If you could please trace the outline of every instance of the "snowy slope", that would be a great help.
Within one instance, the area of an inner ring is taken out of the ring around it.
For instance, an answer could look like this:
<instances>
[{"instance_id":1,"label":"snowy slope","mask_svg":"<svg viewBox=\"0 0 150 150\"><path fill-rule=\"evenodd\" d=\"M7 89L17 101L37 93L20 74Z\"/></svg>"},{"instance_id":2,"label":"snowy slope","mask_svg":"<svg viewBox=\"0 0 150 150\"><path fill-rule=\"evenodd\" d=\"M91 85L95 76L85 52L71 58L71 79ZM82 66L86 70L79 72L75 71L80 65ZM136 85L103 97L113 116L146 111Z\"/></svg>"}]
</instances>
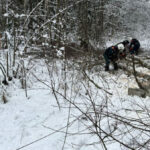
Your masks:
<instances>
[{"instance_id":1,"label":"snowy slope","mask_svg":"<svg viewBox=\"0 0 150 150\"><path fill-rule=\"evenodd\" d=\"M0 103L0 130L0 150L20 150L18 149L27 150L61 150L64 146L64 150L96 150L102 149L103 145L99 142L99 138L94 133L95 131L89 118L81 113L81 111L58 94L58 98L61 106L61 111L58 107L54 96L50 87L51 81L55 82L55 88L61 93L63 93L65 82L67 85L67 92L68 98L76 104L82 111L87 113L92 118L96 117L92 113L91 103L88 98L88 95L91 94L91 99L97 103L98 107L96 107L99 112L103 105L104 106L103 110L104 114L108 111L113 114L115 114L132 119L143 118L147 118L146 122L150 121L145 111L144 112L145 106L148 110L150 107L149 97L143 98L127 96L127 90L129 86L136 86L133 78L129 78L119 70L117 74L103 72L99 73L90 73L90 78L94 80L98 85L113 93L113 96L107 94L102 90L98 90L93 84L89 84L82 76L78 76L78 72L68 68L66 81L64 82L62 72L63 65L57 60L49 64L49 69L54 71L49 74L45 61L41 60L41 61L38 60L28 65L32 65L36 63L28 75L28 86L27 90L28 96L26 98L24 89L21 89L20 81L16 79L7 87L7 93L8 103L4 104ZM120 123L117 128L121 128L115 132L117 138L122 138L124 142L130 142L130 135L125 136L116 134L122 133L120 131L127 129ZM117 142L106 141L108 150L120 150L120 146ZM101 124L104 131L109 132L107 118L102 116ZM113 128L116 123L115 119L110 119L109 125ZM136 129L133 133L138 135ZM143 138L147 138L145 134L143 134ZM106 105L105 96L108 100ZM66 128L67 122L68 124L68 128ZM68 109L70 105L71 109ZM138 114L135 110L138 110ZM66 134L66 129L67 131L67 137Z\"/></svg>"}]
</instances>

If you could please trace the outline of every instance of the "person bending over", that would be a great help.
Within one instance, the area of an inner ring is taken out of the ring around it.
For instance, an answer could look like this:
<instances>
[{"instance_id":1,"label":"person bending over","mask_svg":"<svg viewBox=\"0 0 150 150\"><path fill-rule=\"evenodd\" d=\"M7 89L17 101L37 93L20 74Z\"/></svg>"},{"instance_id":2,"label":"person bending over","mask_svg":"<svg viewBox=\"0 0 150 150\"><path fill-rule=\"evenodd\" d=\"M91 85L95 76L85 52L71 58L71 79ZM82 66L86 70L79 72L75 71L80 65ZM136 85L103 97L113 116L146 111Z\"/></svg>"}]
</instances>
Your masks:
<instances>
[{"instance_id":1,"label":"person bending over","mask_svg":"<svg viewBox=\"0 0 150 150\"><path fill-rule=\"evenodd\" d=\"M105 60L106 65L105 66L105 71L109 71L109 66L110 62L112 62L114 66L114 70L118 70L118 66L117 62L119 54L119 51L123 51L124 49L124 45L123 44L119 44L116 46L112 46L106 49L103 55Z\"/></svg>"}]
</instances>

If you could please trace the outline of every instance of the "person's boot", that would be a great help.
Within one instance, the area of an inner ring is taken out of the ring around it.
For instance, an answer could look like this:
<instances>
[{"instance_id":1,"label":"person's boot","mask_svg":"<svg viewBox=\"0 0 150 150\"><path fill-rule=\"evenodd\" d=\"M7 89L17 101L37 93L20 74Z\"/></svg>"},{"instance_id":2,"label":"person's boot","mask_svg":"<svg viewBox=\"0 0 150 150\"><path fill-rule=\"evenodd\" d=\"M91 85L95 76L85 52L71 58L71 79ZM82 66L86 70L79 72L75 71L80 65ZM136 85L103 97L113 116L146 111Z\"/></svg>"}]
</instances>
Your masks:
<instances>
[{"instance_id":1,"label":"person's boot","mask_svg":"<svg viewBox=\"0 0 150 150\"><path fill-rule=\"evenodd\" d=\"M109 66L105 66L105 71L109 71Z\"/></svg>"},{"instance_id":2,"label":"person's boot","mask_svg":"<svg viewBox=\"0 0 150 150\"><path fill-rule=\"evenodd\" d=\"M114 70L118 70L118 66L117 63L114 63Z\"/></svg>"},{"instance_id":3,"label":"person's boot","mask_svg":"<svg viewBox=\"0 0 150 150\"><path fill-rule=\"evenodd\" d=\"M138 55L138 51L135 51L135 55Z\"/></svg>"}]
</instances>

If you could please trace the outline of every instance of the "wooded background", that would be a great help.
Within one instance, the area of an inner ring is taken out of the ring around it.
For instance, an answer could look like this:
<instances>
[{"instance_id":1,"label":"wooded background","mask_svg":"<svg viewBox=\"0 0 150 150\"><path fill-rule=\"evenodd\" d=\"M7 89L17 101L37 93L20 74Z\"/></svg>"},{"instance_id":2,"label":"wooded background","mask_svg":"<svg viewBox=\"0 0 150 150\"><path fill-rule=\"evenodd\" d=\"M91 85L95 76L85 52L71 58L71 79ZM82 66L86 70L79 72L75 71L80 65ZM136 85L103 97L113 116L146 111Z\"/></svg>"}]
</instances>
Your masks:
<instances>
[{"instance_id":1,"label":"wooded background","mask_svg":"<svg viewBox=\"0 0 150 150\"><path fill-rule=\"evenodd\" d=\"M0 28L2 48L15 47L16 51L20 47L24 49L31 47L38 47L42 49L43 47L50 50L55 46L73 43L77 44L87 49L93 48L98 49L105 47L109 40L111 42L119 42L130 37L134 37L139 39L140 41L145 40L150 38L148 32L150 24L150 20L149 16L150 12L150 0L135 0L137 1L129 0L108 0L65 0L0 0Z\"/></svg>"}]
</instances>

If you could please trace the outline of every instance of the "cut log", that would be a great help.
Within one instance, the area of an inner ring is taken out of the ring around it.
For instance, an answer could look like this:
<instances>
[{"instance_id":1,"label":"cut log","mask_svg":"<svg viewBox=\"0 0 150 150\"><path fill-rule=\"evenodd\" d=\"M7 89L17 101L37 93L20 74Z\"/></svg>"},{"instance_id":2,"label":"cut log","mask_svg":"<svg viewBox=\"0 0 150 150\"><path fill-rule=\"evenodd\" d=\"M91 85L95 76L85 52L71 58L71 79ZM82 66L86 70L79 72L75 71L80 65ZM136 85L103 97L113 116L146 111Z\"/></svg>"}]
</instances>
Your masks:
<instances>
[{"instance_id":1,"label":"cut log","mask_svg":"<svg viewBox=\"0 0 150 150\"><path fill-rule=\"evenodd\" d=\"M127 68L125 65L121 64L120 63L119 68L124 70L127 71L129 75L133 75L133 73L134 73L132 68ZM141 77L142 78L150 81L150 75L146 74L136 71L136 73L137 77Z\"/></svg>"},{"instance_id":2,"label":"cut log","mask_svg":"<svg viewBox=\"0 0 150 150\"><path fill-rule=\"evenodd\" d=\"M145 57L145 59L143 57L143 60L141 58L140 58L136 56L134 56L135 64L137 64L141 65L141 66L146 68L149 69L150 69L150 65L144 61L142 61L144 60L148 58ZM129 62L132 62L132 58L130 57L129 57L125 59Z\"/></svg>"},{"instance_id":3,"label":"cut log","mask_svg":"<svg viewBox=\"0 0 150 150\"><path fill-rule=\"evenodd\" d=\"M144 89L133 88L129 88L128 91L128 95L135 96L137 96L145 98L146 96L146 91L142 90Z\"/></svg>"},{"instance_id":4,"label":"cut log","mask_svg":"<svg viewBox=\"0 0 150 150\"><path fill-rule=\"evenodd\" d=\"M134 57L135 60L139 62L140 65L148 69L150 69L150 65L143 61L139 58L138 57Z\"/></svg>"}]
</instances>

